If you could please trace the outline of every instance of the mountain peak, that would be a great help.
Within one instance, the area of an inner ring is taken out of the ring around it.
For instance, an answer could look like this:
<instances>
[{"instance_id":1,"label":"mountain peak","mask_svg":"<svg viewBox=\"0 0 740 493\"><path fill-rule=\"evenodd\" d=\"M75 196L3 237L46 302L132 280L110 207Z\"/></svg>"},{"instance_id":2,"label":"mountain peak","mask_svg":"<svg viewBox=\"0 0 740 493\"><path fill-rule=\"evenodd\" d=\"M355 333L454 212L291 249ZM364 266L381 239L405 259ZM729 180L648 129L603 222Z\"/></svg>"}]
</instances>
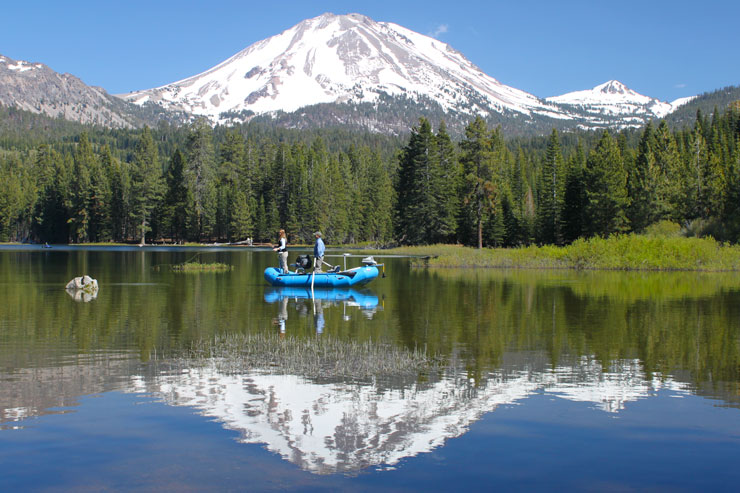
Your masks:
<instances>
[{"instance_id":1,"label":"mountain peak","mask_svg":"<svg viewBox=\"0 0 740 493\"><path fill-rule=\"evenodd\" d=\"M126 94L122 97L138 104L153 102L167 108L176 108L207 117L215 122L222 121L221 113L237 114L244 111L261 114L279 111L291 112L303 107L326 103L376 103L385 96L405 98L414 101L433 101L446 112L452 111L469 115L511 111L526 115L533 113L555 115L558 110L528 93L504 85L484 73L461 54L443 42L391 23L377 22L364 15L355 13L340 15L325 13L317 17L303 21L279 34L251 45L224 62L201 74L158 88Z\"/></svg>"},{"instance_id":2,"label":"mountain peak","mask_svg":"<svg viewBox=\"0 0 740 493\"><path fill-rule=\"evenodd\" d=\"M594 90L605 94L636 94L619 81L615 80L611 80L595 87Z\"/></svg>"},{"instance_id":3,"label":"mountain peak","mask_svg":"<svg viewBox=\"0 0 740 493\"><path fill-rule=\"evenodd\" d=\"M610 80L591 89L573 92L558 96L546 98L546 101L582 111L588 114L597 125L601 119L603 126L607 126L609 120L619 116L623 121L617 126L640 126L648 120L654 118L662 118L673 110L673 105L638 93L616 80Z\"/></svg>"}]
</instances>

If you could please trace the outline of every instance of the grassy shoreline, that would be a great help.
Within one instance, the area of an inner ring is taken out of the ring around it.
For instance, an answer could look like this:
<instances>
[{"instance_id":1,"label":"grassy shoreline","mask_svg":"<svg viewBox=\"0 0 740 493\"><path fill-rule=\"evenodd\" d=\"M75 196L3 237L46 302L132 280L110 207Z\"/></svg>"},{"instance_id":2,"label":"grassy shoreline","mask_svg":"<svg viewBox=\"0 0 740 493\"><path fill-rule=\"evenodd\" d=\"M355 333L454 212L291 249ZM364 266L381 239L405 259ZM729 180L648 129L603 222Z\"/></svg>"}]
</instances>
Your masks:
<instances>
[{"instance_id":1,"label":"grassy shoreline","mask_svg":"<svg viewBox=\"0 0 740 493\"><path fill-rule=\"evenodd\" d=\"M428 258L413 260L413 265L420 267L443 268L502 268L655 271L740 271L740 246L723 244L711 238L659 237L629 234L612 236L608 238L593 238L577 241L570 245L561 247L548 245L516 248L487 248L481 249L452 245L440 245L404 247L367 253L387 254L427 255Z\"/></svg>"},{"instance_id":2,"label":"grassy shoreline","mask_svg":"<svg viewBox=\"0 0 740 493\"><path fill-rule=\"evenodd\" d=\"M702 271L707 272L740 271L740 245L728 245L709 238L627 234L602 238L580 239L569 245L560 247L551 245L537 246L532 245L518 248L488 248L480 249L458 245L435 245L400 247L391 249L375 249L354 245L327 245L328 250L336 251L346 250L365 255L396 255L414 257L411 264L417 267L442 268L494 268L601 270L655 271ZM184 246L205 248L230 246L222 244L189 244ZM249 249L260 248L232 245L234 249L245 248ZM99 246L133 246L108 243ZM290 245L297 248L303 245Z\"/></svg>"}]
</instances>

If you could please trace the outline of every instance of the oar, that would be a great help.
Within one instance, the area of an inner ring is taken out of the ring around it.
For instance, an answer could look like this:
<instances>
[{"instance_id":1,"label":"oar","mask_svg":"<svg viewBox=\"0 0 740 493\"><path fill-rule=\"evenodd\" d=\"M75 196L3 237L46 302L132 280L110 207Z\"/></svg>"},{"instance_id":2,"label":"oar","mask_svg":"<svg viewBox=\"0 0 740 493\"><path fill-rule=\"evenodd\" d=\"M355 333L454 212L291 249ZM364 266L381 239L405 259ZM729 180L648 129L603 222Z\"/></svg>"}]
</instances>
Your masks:
<instances>
[{"instance_id":1,"label":"oar","mask_svg":"<svg viewBox=\"0 0 740 493\"><path fill-rule=\"evenodd\" d=\"M316 265L316 261L314 258L314 268L312 272L311 279L311 284L312 300L314 296L314 281Z\"/></svg>"}]
</instances>

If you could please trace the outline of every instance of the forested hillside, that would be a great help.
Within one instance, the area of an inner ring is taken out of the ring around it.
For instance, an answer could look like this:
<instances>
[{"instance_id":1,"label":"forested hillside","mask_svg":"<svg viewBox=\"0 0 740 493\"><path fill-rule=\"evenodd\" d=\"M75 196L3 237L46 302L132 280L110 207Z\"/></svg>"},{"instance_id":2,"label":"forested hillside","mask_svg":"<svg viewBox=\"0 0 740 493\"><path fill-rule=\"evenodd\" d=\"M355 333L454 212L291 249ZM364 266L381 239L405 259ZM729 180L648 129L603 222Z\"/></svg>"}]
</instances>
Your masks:
<instances>
[{"instance_id":1,"label":"forested hillside","mask_svg":"<svg viewBox=\"0 0 740 493\"><path fill-rule=\"evenodd\" d=\"M202 122L183 128L163 123L156 128L140 130L110 130L36 119L4 110L0 138L0 240L57 243L167 241L272 241L278 228L286 228L291 242L310 242L312 232L320 228L330 244L350 243L393 244L459 243L484 246L512 246L528 244L566 244L579 237L645 230L656 224L678 224L685 234L710 234L719 239L736 242L740 237L740 111L733 104L724 112L696 115L691 126L672 131L665 121L655 122L638 131L561 133L554 129L548 138L512 138L478 118L469 122L461 139L453 140L443 122L436 129L424 118L402 139L338 129L292 130L260 124L213 128ZM27 119L25 131L12 131L8 118Z\"/></svg>"}]
</instances>

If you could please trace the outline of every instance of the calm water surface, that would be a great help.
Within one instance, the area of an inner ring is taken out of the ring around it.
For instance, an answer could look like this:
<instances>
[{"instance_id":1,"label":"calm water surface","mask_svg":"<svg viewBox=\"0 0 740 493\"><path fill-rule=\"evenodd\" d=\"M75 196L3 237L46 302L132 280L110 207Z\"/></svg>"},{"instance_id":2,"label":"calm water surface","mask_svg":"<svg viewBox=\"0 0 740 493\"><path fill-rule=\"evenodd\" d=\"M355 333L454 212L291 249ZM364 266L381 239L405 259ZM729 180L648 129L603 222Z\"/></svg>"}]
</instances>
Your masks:
<instances>
[{"instance_id":1,"label":"calm water surface","mask_svg":"<svg viewBox=\"0 0 740 493\"><path fill-rule=\"evenodd\" d=\"M269 288L261 272L278 259L271 251L146 248L7 248L0 250L0 490L344 490L632 490L736 491L740 473L740 278L735 274L663 274L453 270L433 271L411 269L406 259L385 259L387 276L359 289L307 292ZM319 338L386 345L405 353L422 351L438 360L438 369L411 375L368 378L310 376L273 365L231 372L228 362L203 359L192 365L181 355L205 342L246 334L296 338L307 343ZM101 288L95 299L76 299L62 288L69 280L85 273L97 278ZM232 264L230 273L175 274L168 266L190 260Z\"/></svg>"}]
</instances>

